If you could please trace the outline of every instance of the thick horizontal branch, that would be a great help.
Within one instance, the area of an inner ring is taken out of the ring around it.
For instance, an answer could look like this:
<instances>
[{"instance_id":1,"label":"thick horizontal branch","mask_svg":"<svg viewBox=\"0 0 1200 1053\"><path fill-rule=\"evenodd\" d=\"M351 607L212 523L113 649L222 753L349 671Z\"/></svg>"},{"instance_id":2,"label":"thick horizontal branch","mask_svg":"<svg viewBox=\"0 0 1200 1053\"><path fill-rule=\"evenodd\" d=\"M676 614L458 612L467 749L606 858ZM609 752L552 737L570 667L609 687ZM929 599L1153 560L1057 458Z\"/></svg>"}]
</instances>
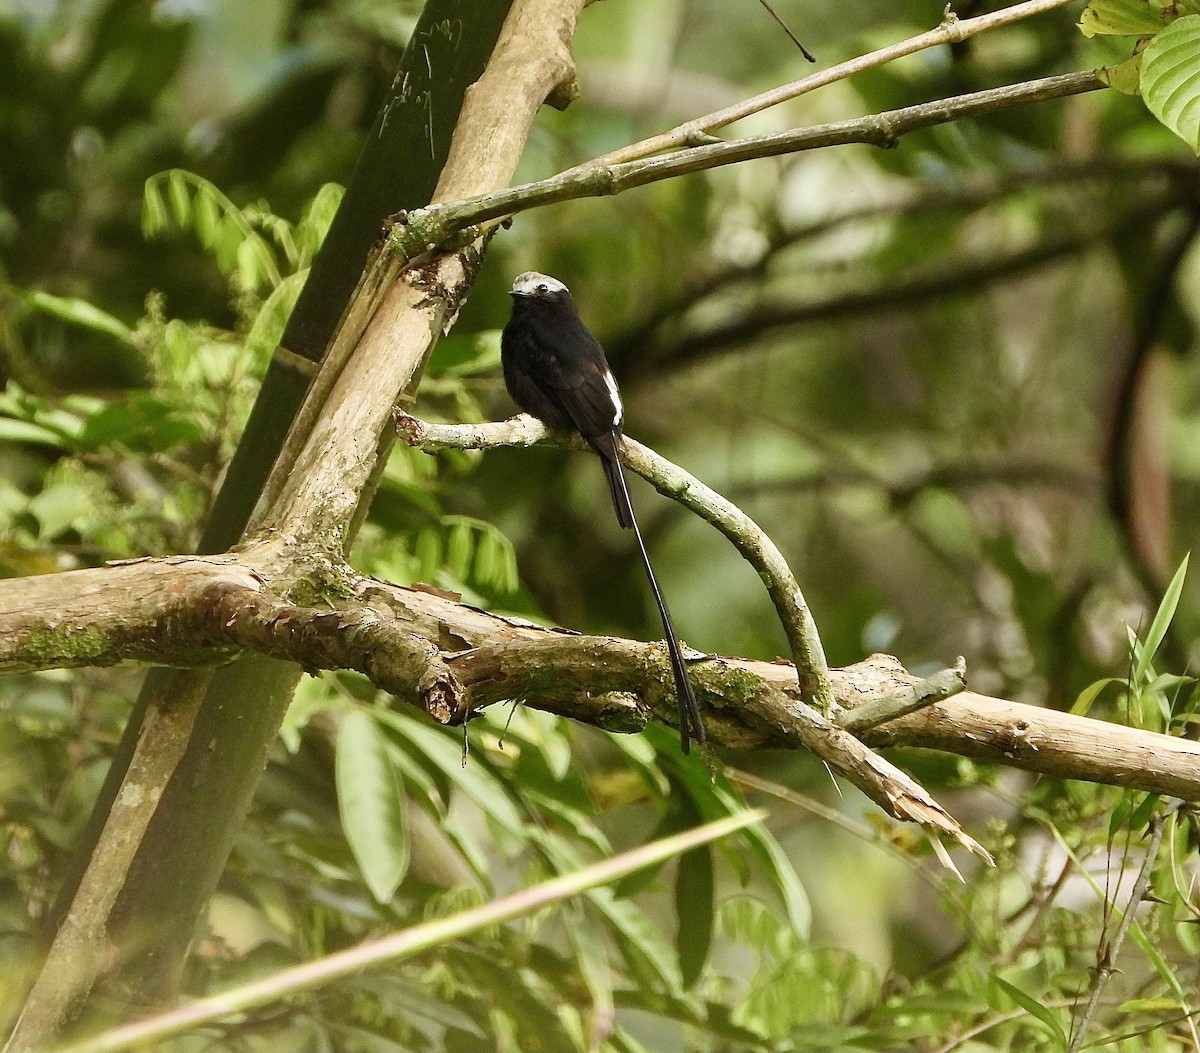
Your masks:
<instances>
[{"instance_id":1,"label":"thick horizontal branch","mask_svg":"<svg viewBox=\"0 0 1200 1053\"><path fill-rule=\"evenodd\" d=\"M0 582L0 672L141 661L184 666L228 657L239 641L289 656L308 667L351 668L385 681L404 701L420 702L415 684L444 664L454 685L436 719L453 720L498 699L522 698L530 705L616 731L636 730L652 719L671 722L675 713L669 662L661 644L578 635L487 612L419 588L403 588L368 578L355 579L345 604L336 611L294 607L269 596L253 566L226 558L172 557ZM1200 743L964 691L864 733L866 745L923 747L1054 776L1113 784L1200 802ZM712 744L732 749L806 748L825 731L804 714L793 665L710 656L690 663L690 671L708 720ZM836 706L849 710L922 683L891 656L877 655L853 666L829 671ZM338 624L360 633L358 646L327 639ZM32 633L49 645L37 650L20 642ZM90 640L86 653L55 641ZM835 752L853 737L836 727ZM247 605L243 610L217 610L221 602Z\"/></svg>"},{"instance_id":2,"label":"thick horizontal branch","mask_svg":"<svg viewBox=\"0 0 1200 1053\"><path fill-rule=\"evenodd\" d=\"M568 683L590 683L626 694L626 705L614 708L611 693L591 700L574 692L571 716L616 731L637 730L648 719L673 720L670 670L662 646L602 637L573 636L517 619L500 617L431 593L364 580L361 585L376 608L386 602L413 632L463 651L462 659L450 656L447 661L467 687L467 697L482 703L516 695L523 683L530 687L526 701L535 708L561 712L543 693L551 675L533 667L533 655L542 663L556 663ZM965 691L863 733L867 745L928 748L1037 773L1133 788L1200 802L1200 742ZM805 745L795 729L796 674L790 663L710 656L688 665L715 745L740 750L795 748ZM874 655L858 664L829 670L836 705L846 711L924 684L891 655ZM567 645L560 652L554 642L530 653L528 681L519 676L519 643L555 639ZM485 673L489 663L504 669L495 676ZM481 648L481 656L469 661L465 651ZM502 664L495 656L495 650L507 650Z\"/></svg>"},{"instance_id":3,"label":"thick horizontal branch","mask_svg":"<svg viewBox=\"0 0 1200 1053\"><path fill-rule=\"evenodd\" d=\"M123 561L106 567L0 581L0 672L6 673L55 668L115 665L125 661L159 662L179 668L207 664L223 657L210 640L197 639L194 617L203 593L211 586L251 591L264 587L255 572L225 557L180 557Z\"/></svg>"},{"instance_id":4,"label":"thick horizontal branch","mask_svg":"<svg viewBox=\"0 0 1200 1053\"><path fill-rule=\"evenodd\" d=\"M463 689L435 646L411 633L389 613L359 602L345 602L332 609L295 606L268 594L236 587L211 585L199 596L196 618L200 632L220 646L233 645L273 657L294 661L310 672L326 669L344 669L364 673L379 689L425 709L436 720L445 724L466 707Z\"/></svg>"},{"instance_id":5,"label":"thick horizontal branch","mask_svg":"<svg viewBox=\"0 0 1200 1053\"><path fill-rule=\"evenodd\" d=\"M386 610L381 612L362 602L346 602L333 609L295 605L265 591L264 575L226 557L173 557L127 561L106 567L0 582L0 601L9 605L0 619L0 673L138 662L184 668L222 662L245 650L296 662L307 670L346 669L361 672L383 690L425 708L434 718L446 723L466 707L462 690L434 645L411 633Z\"/></svg>"}]
</instances>

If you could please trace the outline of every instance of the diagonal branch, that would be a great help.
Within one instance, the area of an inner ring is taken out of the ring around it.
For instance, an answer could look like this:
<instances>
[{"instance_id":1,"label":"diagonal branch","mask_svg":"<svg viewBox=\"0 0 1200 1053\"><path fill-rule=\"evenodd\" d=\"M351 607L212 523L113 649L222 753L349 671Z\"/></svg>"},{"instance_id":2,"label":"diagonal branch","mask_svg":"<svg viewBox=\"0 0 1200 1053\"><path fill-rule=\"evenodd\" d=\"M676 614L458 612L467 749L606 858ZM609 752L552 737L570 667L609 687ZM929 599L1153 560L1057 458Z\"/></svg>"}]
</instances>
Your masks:
<instances>
[{"instance_id":1,"label":"diagonal branch","mask_svg":"<svg viewBox=\"0 0 1200 1053\"><path fill-rule=\"evenodd\" d=\"M745 512L691 475L645 446L625 436L620 450L622 462L669 498L675 500L721 531L758 573L765 585L789 640L803 697L819 712L828 713L833 707L827 664L816 625L792 571L772 540ZM541 423L525 413L505 421L471 425L432 425L398 410L394 418L405 442L428 452L446 448L465 449L552 444L587 450L586 443L580 438L551 432Z\"/></svg>"},{"instance_id":2,"label":"diagonal branch","mask_svg":"<svg viewBox=\"0 0 1200 1053\"><path fill-rule=\"evenodd\" d=\"M548 178L399 215L388 239L404 258L413 258L452 237L456 232L526 210L568 200L612 195L655 182L744 161L854 143L893 148L902 136L917 130L1015 107L1092 91L1105 87L1094 71L1080 71L972 93L853 119L690 147L647 159L608 164L591 162Z\"/></svg>"},{"instance_id":3,"label":"diagonal branch","mask_svg":"<svg viewBox=\"0 0 1200 1053\"><path fill-rule=\"evenodd\" d=\"M914 821L952 838L990 861L990 857L920 785L827 717L836 708L825 658L813 619L791 570L773 542L744 512L674 464L626 436L620 449L622 461L666 495L680 502L724 533L762 577L791 643L802 697L788 702L784 714L754 714L768 726L775 720L774 732L784 744L806 748L842 774L894 817ZM527 415L485 425L430 425L398 412L397 426L408 443L426 450L562 442L581 447L583 441L547 432L543 425ZM550 641L531 657L528 646L517 649L517 657L550 677L549 683L560 684L566 679L563 663L555 662L555 653L566 650L571 658L579 649L575 642ZM592 684L601 690L628 690L632 685L604 682L605 662L592 669L578 686ZM463 663L477 663L482 659L489 670L497 664L493 656L475 653L463 657ZM740 708L753 715L753 700L745 700Z\"/></svg>"},{"instance_id":4,"label":"diagonal branch","mask_svg":"<svg viewBox=\"0 0 1200 1053\"><path fill-rule=\"evenodd\" d=\"M712 133L735 122L844 79L929 48L960 43L973 36L1069 4L1074 0L1026 0L1006 8L967 19L957 19L948 3L942 23L934 29L818 71L790 83L776 87L713 112L690 120L674 128L620 148L579 168L595 163L612 164L633 160L664 151L711 141Z\"/></svg>"}]
</instances>

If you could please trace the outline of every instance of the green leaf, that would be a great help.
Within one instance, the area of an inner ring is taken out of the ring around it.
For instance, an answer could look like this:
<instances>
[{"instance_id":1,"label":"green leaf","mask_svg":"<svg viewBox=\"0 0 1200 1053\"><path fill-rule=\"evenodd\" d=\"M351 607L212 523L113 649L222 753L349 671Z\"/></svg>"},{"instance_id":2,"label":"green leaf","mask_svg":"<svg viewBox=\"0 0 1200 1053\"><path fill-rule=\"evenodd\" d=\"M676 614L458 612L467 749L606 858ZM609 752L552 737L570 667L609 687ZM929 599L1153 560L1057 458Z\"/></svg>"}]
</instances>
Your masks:
<instances>
[{"instance_id":1,"label":"green leaf","mask_svg":"<svg viewBox=\"0 0 1200 1053\"><path fill-rule=\"evenodd\" d=\"M451 524L447 537L445 563L450 575L458 581L466 581L473 555L473 542L472 531L466 523L459 521Z\"/></svg>"},{"instance_id":2,"label":"green leaf","mask_svg":"<svg viewBox=\"0 0 1200 1053\"><path fill-rule=\"evenodd\" d=\"M692 987L702 974L710 949L715 914L713 860L712 848L705 847L688 852L680 857L675 884L675 902L678 925L676 944L679 956L680 970L685 987Z\"/></svg>"},{"instance_id":3,"label":"green leaf","mask_svg":"<svg viewBox=\"0 0 1200 1053\"><path fill-rule=\"evenodd\" d=\"M285 327L309 273L307 268L287 277L275 287L259 309L245 340L246 349L255 359L268 356L280 343Z\"/></svg>"},{"instance_id":4,"label":"green leaf","mask_svg":"<svg viewBox=\"0 0 1200 1053\"><path fill-rule=\"evenodd\" d=\"M145 393L135 393L120 401L107 406L89 417L78 439L78 445L85 450L94 450L119 444L153 452L162 452L182 444L200 439L204 434L204 429L200 422L186 415L181 409L162 399Z\"/></svg>"},{"instance_id":5,"label":"green leaf","mask_svg":"<svg viewBox=\"0 0 1200 1053\"><path fill-rule=\"evenodd\" d=\"M1053 1011L1039 1001L996 973L991 973L991 979L1010 999L1032 1016L1046 1025L1064 1049L1068 1044L1067 1036Z\"/></svg>"},{"instance_id":6,"label":"green leaf","mask_svg":"<svg viewBox=\"0 0 1200 1053\"><path fill-rule=\"evenodd\" d=\"M148 239L153 237L165 230L169 222L166 204L159 190L159 182L154 177L145 181L142 216L142 234Z\"/></svg>"},{"instance_id":7,"label":"green leaf","mask_svg":"<svg viewBox=\"0 0 1200 1053\"><path fill-rule=\"evenodd\" d=\"M599 888L591 893L590 899L610 924L613 937L630 968L644 981L657 990L680 997L684 996L683 983L677 963L662 933L651 921L648 915L630 901L616 899L609 888Z\"/></svg>"},{"instance_id":8,"label":"green leaf","mask_svg":"<svg viewBox=\"0 0 1200 1053\"><path fill-rule=\"evenodd\" d=\"M379 903L390 902L408 866L409 850L402 786L389 756L389 743L373 718L362 709L354 709L345 716L340 725L336 745L335 775L342 828L370 891Z\"/></svg>"},{"instance_id":9,"label":"green leaf","mask_svg":"<svg viewBox=\"0 0 1200 1053\"><path fill-rule=\"evenodd\" d=\"M1082 690L1070 710L1073 715L1086 715L1104 688L1114 683L1125 683L1121 679L1113 677L1107 677L1094 682Z\"/></svg>"},{"instance_id":10,"label":"green leaf","mask_svg":"<svg viewBox=\"0 0 1200 1053\"><path fill-rule=\"evenodd\" d=\"M1153 659L1165 636L1175 615L1188 567L1189 557L1185 556L1167 588L1149 629L1145 635L1140 653L1137 657L1133 677L1133 683L1139 685L1145 682ZM1196 16L1197 20L1196 46L1198 64L1200 61L1200 16ZM1200 89L1200 63L1197 68L1197 88ZM1200 104L1195 115L1200 122Z\"/></svg>"},{"instance_id":11,"label":"green leaf","mask_svg":"<svg viewBox=\"0 0 1200 1053\"><path fill-rule=\"evenodd\" d=\"M84 522L95 513L96 507L93 493L74 480L62 480L47 486L31 498L27 509L36 519L39 525L41 537L49 539L55 537L69 529L81 529Z\"/></svg>"},{"instance_id":12,"label":"green leaf","mask_svg":"<svg viewBox=\"0 0 1200 1053\"><path fill-rule=\"evenodd\" d=\"M67 448L67 443L59 432L30 421L0 417L0 441L45 445L62 449Z\"/></svg>"},{"instance_id":13,"label":"green leaf","mask_svg":"<svg viewBox=\"0 0 1200 1053\"><path fill-rule=\"evenodd\" d=\"M305 260L310 259L316 253L326 234L344 195L344 187L335 183L327 183L322 186L304 210L296 232L299 246Z\"/></svg>"},{"instance_id":14,"label":"green leaf","mask_svg":"<svg viewBox=\"0 0 1200 1053\"><path fill-rule=\"evenodd\" d=\"M656 840L675 834L696 824L695 810L669 806L650 835L650 840ZM619 898L630 898L646 890L657 880L660 868L648 867L639 872L628 875L613 887L614 894Z\"/></svg>"},{"instance_id":15,"label":"green leaf","mask_svg":"<svg viewBox=\"0 0 1200 1053\"><path fill-rule=\"evenodd\" d=\"M1111 66L1102 67L1096 70L1096 74L1102 82L1122 94L1133 95L1139 94L1142 56L1140 52L1122 62Z\"/></svg>"},{"instance_id":16,"label":"green leaf","mask_svg":"<svg viewBox=\"0 0 1200 1053\"><path fill-rule=\"evenodd\" d=\"M592 930L587 924L582 902L571 902L568 914L572 922L566 926L566 932L574 953L574 961L589 993L594 1032L603 1031L606 1022L612 1019L615 1013L614 998L614 978L607 956L604 942L591 937Z\"/></svg>"},{"instance_id":17,"label":"green leaf","mask_svg":"<svg viewBox=\"0 0 1200 1053\"><path fill-rule=\"evenodd\" d=\"M461 749L457 740L436 729L403 714L383 711L378 717L400 733L398 740L419 752L423 760L444 772L456 789L465 793L495 822L501 831L515 839L522 839L526 832L522 817L505 786L489 769L479 762L463 764Z\"/></svg>"},{"instance_id":18,"label":"green leaf","mask_svg":"<svg viewBox=\"0 0 1200 1053\"><path fill-rule=\"evenodd\" d=\"M666 992L682 999L685 995L677 961L662 933L643 910L630 900L618 898L610 888L596 888L589 895L589 900L608 922L611 935L630 969L644 982L659 992ZM575 844L565 837L547 830L532 828L526 833L539 847L550 865L562 875L582 869L584 861ZM661 838L651 843L661 843Z\"/></svg>"},{"instance_id":19,"label":"green leaf","mask_svg":"<svg viewBox=\"0 0 1200 1053\"><path fill-rule=\"evenodd\" d=\"M745 833L744 844L767 878L775 887L785 908L789 925L798 936L806 938L810 932L812 917L811 905L807 893L788 856L773 835L763 827L748 827ZM746 808L734 790L718 783L708 799L722 805L726 814L733 814ZM705 818L709 818L708 810L701 810Z\"/></svg>"},{"instance_id":20,"label":"green leaf","mask_svg":"<svg viewBox=\"0 0 1200 1053\"><path fill-rule=\"evenodd\" d=\"M1120 799L1110 814L1108 828L1108 840L1110 844L1115 841L1117 835L1128 827L1133 807L1133 801L1132 796L1127 794Z\"/></svg>"},{"instance_id":21,"label":"green leaf","mask_svg":"<svg viewBox=\"0 0 1200 1053\"><path fill-rule=\"evenodd\" d=\"M1173 22L1155 36L1142 53L1141 92L1146 105L1161 122L1186 142L1196 153L1200 154L1200 15L1188 15Z\"/></svg>"},{"instance_id":22,"label":"green leaf","mask_svg":"<svg viewBox=\"0 0 1200 1053\"><path fill-rule=\"evenodd\" d=\"M1130 817L1130 828L1135 831L1144 831L1160 801L1159 794L1148 794L1145 798L1133 811Z\"/></svg>"},{"instance_id":23,"label":"green leaf","mask_svg":"<svg viewBox=\"0 0 1200 1053\"><path fill-rule=\"evenodd\" d=\"M132 331L118 319L82 299L57 296L41 291L27 293L23 298L27 304L37 310L66 322L106 334L129 346L133 344Z\"/></svg>"},{"instance_id":24,"label":"green leaf","mask_svg":"<svg viewBox=\"0 0 1200 1053\"><path fill-rule=\"evenodd\" d=\"M190 196L187 183L188 173L178 169L174 169L166 174L167 196L169 207L177 226L186 227L189 223L191 212Z\"/></svg>"},{"instance_id":25,"label":"green leaf","mask_svg":"<svg viewBox=\"0 0 1200 1053\"><path fill-rule=\"evenodd\" d=\"M1177 1012L1180 1007L1178 1001L1163 997L1147 997L1133 999L1125 1002L1118 1006L1116 1012L1126 1014Z\"/></svg>"},{"instance_id":26,"label":"green leaf","mask_svg":"<svg viewBox=\"0 0 1200 1053\"><path fill-rule=\"evenodd\" d=\"M1079 27L1086 37L1101 35L1140 36L1155 34L1164 27L1165 21L1161 13L1144 0L1091 0L1080 17Z\"/></svg>"}]
</instances>

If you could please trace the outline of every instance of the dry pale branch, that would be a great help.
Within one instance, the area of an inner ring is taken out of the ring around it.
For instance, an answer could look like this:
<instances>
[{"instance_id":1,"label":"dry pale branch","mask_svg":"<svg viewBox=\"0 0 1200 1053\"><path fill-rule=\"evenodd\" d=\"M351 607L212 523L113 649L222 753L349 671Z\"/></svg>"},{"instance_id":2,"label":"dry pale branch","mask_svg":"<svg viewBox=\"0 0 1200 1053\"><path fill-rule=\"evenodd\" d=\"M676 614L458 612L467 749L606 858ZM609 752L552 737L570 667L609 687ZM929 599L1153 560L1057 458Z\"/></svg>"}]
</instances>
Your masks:
<instances>
[{"instance_id":1,"label":"dry pale branch","mask_svg":"<svg viewBox=\"0 0 1200 1053\"><path fill-rule=\"evenodd\" d=\"M423 588L407 588L364 577L351 579L344 609L306 609L272 598L248 563L258 553L249 549L238 563L211 557L148 559L109 567L0 582L0 601L19 583L27 609L15 613L0 603L0 672L126 661L199 662L204 652L196 645L180 660L170 645L153 642L180 624L207 625L211 661L226 660L235 649L260 638L277 653L288 645L288 621L315 632L366 611L379 620L370 629L387 647L407 636L397 656L373 656L373 666L343 643L346 666L336 664L337 649L331 645L314 657L298 644L290 654L310 667L356 668L369 674L391 669L389 685L403 701L418 702L423 665L410 661L407 684L396 670L411 657L436 651L462 689L453 710L437 717L450 723L489 703L518 696L535 708L556 712L614 731L636 731L652 719L672 720L675 713L667 655L660 644L582 635L484 611ZM923 747L1054 776L1118 785L1200 802L1200 743L965 691L863 733L867 745ZM690 667L716 746L741 750L781 749L808 746L797 724L797 675L792 664L706 655ZM829 670L835 705L846 712L924 684L891 656L876 655L852 666ZM262 600L245 606L230 625L210 613L193 617L186 609L226 590L230 597L257 590ZM93 638L94 655L84 660L75 651L78 625L109 625L115 639L142 641L111 652ZM189 598L169 605L122 605L134 591ZM36 656L15 640L31 632L41 640ZM288 617L272 626L271 619L281 611Z\"/></svg>"},{"instance_id":2,"label":"dry pale branch","mask_svg":"<svg viewBox=\"0 0 1200 1053\"><path fill-rule=\"evenodd\" d=\"M918 783L831 721L834 704L826 661L811 614L789 566L770 538L740 509L682 469L626 436L620 446L621 461L663 493L680 503L725 534L761 576L787 634L796 665L800 696L790 701L777 730L784 744L806 748L846 777L895 818L914 821L951 838L985 858L991 858ZM426 449L528 445L548 441L583 445L577 438L550 434L541 423L526 415L482 426L431 425L398 412L396 425L408 443ZM541 648L526 669L554 670L554 684L565 679L575 648ZM621 685L601 683L604 666L590 670L591 680L601 690L629 690ZM522 647L518 655L529 662L529 647ZM566 649L568 661L554 661Z\"/></svg>"},{"instance_id":3,"label":"dry pale branch","mask_svg":"<svg viewBox=\"0 0 1200 1053\"><path fill-rule=\"evenodd\" d=\"M937 701L944 700L966 689L965 659L960 656L955 666L941 671L915 685L907 686L893 693L838 713L836 720L840 726L860 737L869 730L917 711Z\"/></svg>"}]
</instances>

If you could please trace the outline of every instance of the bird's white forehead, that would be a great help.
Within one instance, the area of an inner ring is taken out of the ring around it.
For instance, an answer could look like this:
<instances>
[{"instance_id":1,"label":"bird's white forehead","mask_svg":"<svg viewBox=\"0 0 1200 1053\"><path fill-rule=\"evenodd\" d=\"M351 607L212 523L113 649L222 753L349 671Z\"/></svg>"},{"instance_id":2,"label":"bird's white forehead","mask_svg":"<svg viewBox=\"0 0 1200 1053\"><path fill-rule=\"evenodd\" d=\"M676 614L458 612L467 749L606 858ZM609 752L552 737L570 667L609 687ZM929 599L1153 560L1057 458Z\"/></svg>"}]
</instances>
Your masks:
<instances>
[{"instance_id":1,"label":"bird's white forehead","mask_svg":"<svg viewBox=\"0 0 1200 1053\"><path fill-rule=\"evenodd\" d=\"M553 293L569 291L565 284L552 276L537 272L526 272L517 276L514 281L511 292L515 294L530 295L549 292Z\"/></svg>"}]
</instances>

